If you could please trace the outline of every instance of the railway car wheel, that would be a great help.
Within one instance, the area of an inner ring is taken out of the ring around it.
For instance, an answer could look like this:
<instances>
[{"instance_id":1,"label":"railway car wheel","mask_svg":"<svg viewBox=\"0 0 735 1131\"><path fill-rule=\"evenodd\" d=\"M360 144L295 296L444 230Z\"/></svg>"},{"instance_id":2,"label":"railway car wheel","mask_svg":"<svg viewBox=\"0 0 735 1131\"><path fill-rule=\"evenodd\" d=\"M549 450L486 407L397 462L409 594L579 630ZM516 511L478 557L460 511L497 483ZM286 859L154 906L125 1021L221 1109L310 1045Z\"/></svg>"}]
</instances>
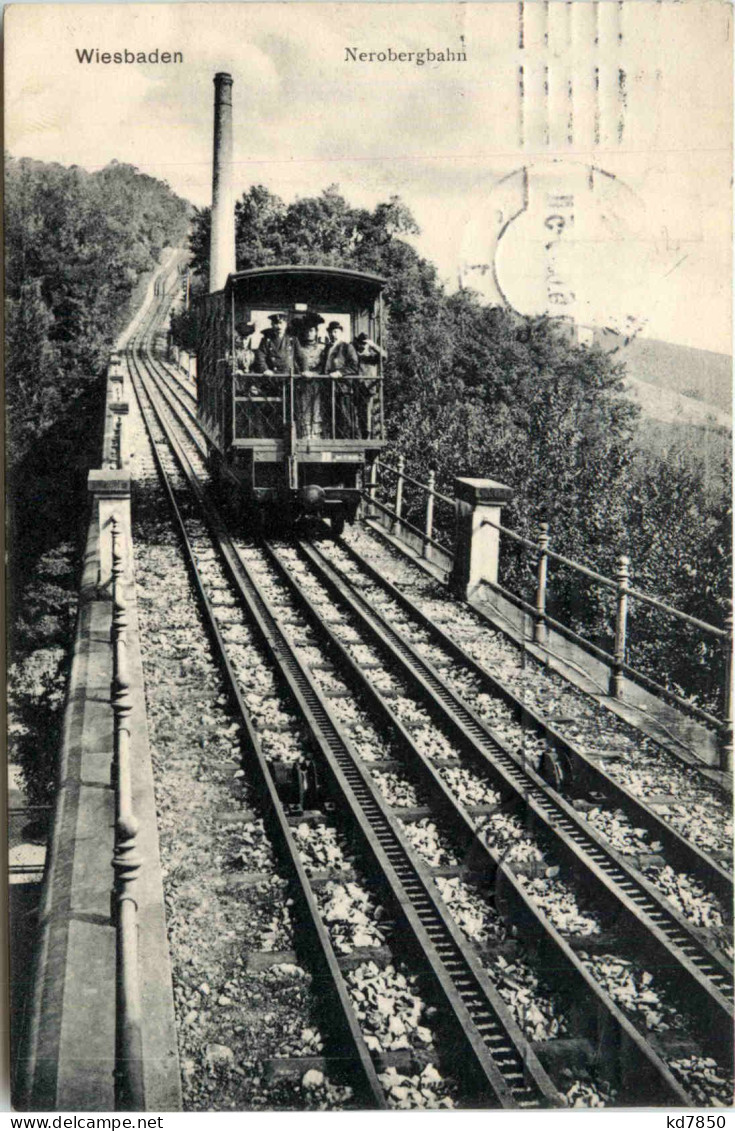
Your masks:
<instances>
[{"instance_id":1,"label":"railway car wheel","mask_svg":"<svg viewBox=\"0 0 735 1131\"><path fill-rule=\"evenodd\" d=\"M553 788L559 792L563 792L572 782L572 771L569 759L563 752L555 749L549 749L544 751L541 764L541 774L545 781Z\"/></svg>"},{"instance_id":2,"label":"railway car wheel","mask_svg":"<svg viewBox=\"0 0 735 1131\"><path fill-rule=\"evenodd\" d=\"M341 512L330 517L330 523L332 536L335 541L341 538L344 531L345 521L345 515Z\"/></svg>"}]
</instances>

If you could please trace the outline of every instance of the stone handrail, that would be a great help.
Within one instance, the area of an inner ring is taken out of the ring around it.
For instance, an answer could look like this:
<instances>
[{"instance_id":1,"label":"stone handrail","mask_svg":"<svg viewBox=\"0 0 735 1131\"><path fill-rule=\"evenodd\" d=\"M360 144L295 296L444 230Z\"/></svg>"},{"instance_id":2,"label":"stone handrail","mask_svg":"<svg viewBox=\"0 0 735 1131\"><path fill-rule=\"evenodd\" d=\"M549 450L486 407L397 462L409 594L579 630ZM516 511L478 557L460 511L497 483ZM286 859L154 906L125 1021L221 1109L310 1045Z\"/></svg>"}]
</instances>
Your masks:
<instances>
[{"instance_id":1,"label":"stone handrail","mask_svg":"<svg viewBox=\"0 0 735 1131\"><path fill-rule=\"evenodd\" d=\"M111 783L115 796L114 853L112 860L114 879L110 912L116 929L115 1087L115 1110L145 1111L141 1018L141 1005L138 962L138 907L136 899L136 885L143 861L137 850L138 821L134 813L132 797L130 717L132 704L127 655L127 608L123 593L123 580L126 572L122 546L122 531L118 517L111 518L112 534L112 614L111 633L112 659L111 702L113 714L113 758L111 770Z\"/></svg>"}]
</instances>

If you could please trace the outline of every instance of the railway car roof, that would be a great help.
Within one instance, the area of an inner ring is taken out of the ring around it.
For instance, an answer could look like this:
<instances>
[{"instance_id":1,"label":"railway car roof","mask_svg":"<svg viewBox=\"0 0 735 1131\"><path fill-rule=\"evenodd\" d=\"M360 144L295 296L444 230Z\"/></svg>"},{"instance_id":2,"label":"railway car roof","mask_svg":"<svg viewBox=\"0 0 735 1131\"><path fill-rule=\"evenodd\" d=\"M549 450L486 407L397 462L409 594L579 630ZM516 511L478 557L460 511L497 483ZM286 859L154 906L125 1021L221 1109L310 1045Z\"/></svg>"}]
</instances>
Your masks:
<instances>
[{"instance_id":1,"label":"railway car roof","mask_svg":"<svg viewBox=\"0 0 735 1131\"><path fill-rule=\"evenodd\" d=\"M386 284L386 280L378 275L353 269L328 266L296 264L254 268L233 273L228 277L227 290L234 288L238 292L265 289L275 292L280 284L287 288L299 283L304 283L311 287L327 287L336 294L341 289L368 295L372 298L376 297Z\"/></svg>"}]
</instances>

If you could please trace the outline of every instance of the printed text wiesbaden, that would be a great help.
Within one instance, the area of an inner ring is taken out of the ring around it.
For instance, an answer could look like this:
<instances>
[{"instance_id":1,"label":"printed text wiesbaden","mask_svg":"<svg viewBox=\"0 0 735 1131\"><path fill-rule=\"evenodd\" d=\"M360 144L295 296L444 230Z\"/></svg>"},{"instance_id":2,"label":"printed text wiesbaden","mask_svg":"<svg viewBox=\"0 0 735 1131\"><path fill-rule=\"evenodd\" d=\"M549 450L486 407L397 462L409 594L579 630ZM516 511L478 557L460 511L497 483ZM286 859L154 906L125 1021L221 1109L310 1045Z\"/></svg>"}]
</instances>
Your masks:
<instances>
[{"instance_id":1,"label":"printed text wiesbaden","mask_svg":"<svg viewBox=\"0 0 735 1131\"><path fill-rule=\"evenodd\" d=\"M157 48L147 52L143 51L133 51L126 48L121 51L101 51L97 48L89 49L75 49L78 62L88 64L180 64L184 63L183 52L162 50Z\"/></svg>"}]
</instances>

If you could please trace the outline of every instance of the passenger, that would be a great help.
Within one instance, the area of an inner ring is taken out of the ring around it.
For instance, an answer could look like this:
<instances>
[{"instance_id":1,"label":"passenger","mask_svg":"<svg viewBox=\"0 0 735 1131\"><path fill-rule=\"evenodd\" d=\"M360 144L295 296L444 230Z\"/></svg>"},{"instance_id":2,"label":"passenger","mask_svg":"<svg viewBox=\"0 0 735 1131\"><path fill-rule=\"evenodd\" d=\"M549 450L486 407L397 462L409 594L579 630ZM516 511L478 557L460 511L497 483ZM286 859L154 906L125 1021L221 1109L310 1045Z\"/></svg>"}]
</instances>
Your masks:
<instances>
[{"instance_id":1,"label":"passenger","mask_svg":"<svg viewBox=\"0 0 735 1131\"><path fill-rule=\"evenodd\" d=\"M385 358L386 354L384 350L369 338L366 333L362 332L354 339L354 346L358 360L358 372L361 377L378 378L380 357Z\"/></svg>"},{"instance_id":2,"label":"passenger","mask_svg":"<svg viewBox=\"0 0 735 1131\"><path fill-rule=\"evenodd\" d=\"M295 408L297 419L297 435L302 436L319 437L323 435L325 401L324 390L320 381L309 382L299 381L295 390ZM325 321L322 316L315 312L308 312L299 322L297 328L297 341L295 345L295 369L298 374L308 377L315 377L319 374L323 347L317 336L318 327Z\"/></svg>"},{"instance_id":3,"label":"passenger","mask_svg":"<svg viewBox=\"0 0 735 1131\"><path fill-rule=\"evenodd\" d=\"M343 326L335 320L328 325L328 341L323 351L322 371L331 378L353 377L358 375L358 360L356 352L352 344L343 340ZM325 388L325 394L329 398L331 423L329 435L334 429L334 438L347 439L355 437L357 425L357 408L353 388L346 382L338 388Z\"/></svg>"},{"instance_id":4,"label":"passenger","mask_svg":"<svg viewBox=\"0 0 735 1131\"><path fill-rule=\"evenodd\" d=\"M357 354L352 344L343 340L343 328L340 322L333 321L327 326L328 340L323 353L322 372L338 379L341 375L357 376L359 368Z\"/></svg>"},{"instance_id":5,"label":"passenger","mask_svg":"<svg viewBox=\"0 0 735 1131\"><path fill-rule=\"evenodd\" d=\"M295 366L296 372L306 375L317 375L320 370L320 362L323 351L323 345L317 338L318 327L324 323L323 317L315 312L308 312L299 322L297 328L297 341L295 347Z\"/></svg>"},{"instance_id":6,"label":"passenger","mask_svg":"<svg viewBox=\"0 0 735 1131\"><path fill-rule=\"evenodd\" d=\"M295 340L288 331L288 318L286 312L277 312L269 316L271 327L263 332L259 346L255 353L254 372L268 376L293 372Z\"/></svg>"},{"instance_id":7,"label":"passenger","mask_svg":"<svg viewBox=\"0 0 735 1131\"><path fill-rule=\"evenodd\" d=\"M358 433L361 438L371 438L372 432L372 420L375 394L377 390L377 379L379 375L379 365L381 357L385 358L386 354L383 349L369 338L365 332L361 332L354 340L354 347L358 358L359 376L363 378L373 378L373 383L360 383L356 393L358 424Z\"/></svg>"},{"instance_id":8,"label":"passenger","mask_svg":"<svg viewBox=\"0 0 735 1131\"><path fill-rule=\"evenodd\" d=\"M275 374L289 374L293 372L295 342L288 330L288 315L281 311L268 316L272 326L263 332L253 361L253 372L259 374L264 378L273 378ZM259 438L277 436L282 432L283 394L284 388L281 380L260 380L250 390L254 398L251 408L250 436Z\"/></svg>"},{"instance_id":9,"label":"passenger","mask_svg":"<svg viewBox=\"0 0 735 1131\"><path fill-rule=\"evenodd\" d=\"M240 321L235 324L234 347L234 355L236 374L246 374L251 372L255 356L255 350L253 346L253 338L255 331L255 326L253 322Z\"/></svg>"}]
</instances>

